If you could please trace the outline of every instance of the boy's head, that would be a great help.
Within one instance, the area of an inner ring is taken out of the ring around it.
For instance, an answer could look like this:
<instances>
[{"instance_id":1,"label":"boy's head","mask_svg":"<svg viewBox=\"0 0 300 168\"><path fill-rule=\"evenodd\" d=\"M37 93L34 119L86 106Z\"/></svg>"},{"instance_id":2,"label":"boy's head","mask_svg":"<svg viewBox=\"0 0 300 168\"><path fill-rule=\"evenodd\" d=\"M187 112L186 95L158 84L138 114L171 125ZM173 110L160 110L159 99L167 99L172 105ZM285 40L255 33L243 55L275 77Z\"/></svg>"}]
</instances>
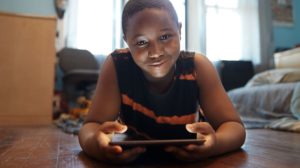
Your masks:
<instances>
[{"instance_id":1,"label":"boy's head","mask_svg":"<svg viewBox=\"0 0 300 168\"><path fill-rule=\"evenodd\" d=\"M164 82L172 78L173 73L175 70L175 64L180 53L180 46L181 24L178 22L177 15L172 5L169 0L129 0L124 9L122 19L122 26L124 35L123 37L127 44L133 59L136 64L143 72L147 80L155 82L160 81Z\"/></svg>"},{"instance_id":2,"label":"boy's head","mask_svg":"<svg viewBox=\"0 0 300 168\"><path fill-rule=\"evenodd\" d=\"M167 11L167 12L173 20L178 26L179 27L178 17L176 12L172 4L169 0L129 0L125 6L122 15L122 30L124 35L126 35L127 29L127 25L128 21L132 16L141 11L145 9L150 8L161 9Z\"/></svg>"}]
</instances>

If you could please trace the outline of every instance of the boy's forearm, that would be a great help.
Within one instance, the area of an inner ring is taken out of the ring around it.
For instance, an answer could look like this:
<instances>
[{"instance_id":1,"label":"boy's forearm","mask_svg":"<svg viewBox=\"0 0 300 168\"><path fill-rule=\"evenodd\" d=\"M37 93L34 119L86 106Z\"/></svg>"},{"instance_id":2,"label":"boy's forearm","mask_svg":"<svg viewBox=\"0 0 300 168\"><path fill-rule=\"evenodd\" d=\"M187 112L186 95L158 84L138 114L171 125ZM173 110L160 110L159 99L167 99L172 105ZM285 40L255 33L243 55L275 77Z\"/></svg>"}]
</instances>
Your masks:
<instances>
[{"instance_id":1,"label":"boy's forearm","mask_svg":"<svg viewBox=\"0 0 300 168\"><path fill-rule=\"evenodd\" d=\"M213 156L221 154L235 150L241 147L244 143L246 134L245 131L244 127L241 123L237 122L224 122L216 131L216 142L217 142L216 146L210 155Z\"/></svg>"},{"instance_id":2,"label":"boy's forearm","mask_svg":"<svg viewBox=\"0 0 300 168\"><path fill-rule=\"evenodd\" d=\"M80 130L79 135L79 142L81 147L85 153L94 158L99 159L100 159L100 151L98 147L97 141L95 137L100 125L101 124L95 123L85 123Z\"/></svg>"}]
</instances>

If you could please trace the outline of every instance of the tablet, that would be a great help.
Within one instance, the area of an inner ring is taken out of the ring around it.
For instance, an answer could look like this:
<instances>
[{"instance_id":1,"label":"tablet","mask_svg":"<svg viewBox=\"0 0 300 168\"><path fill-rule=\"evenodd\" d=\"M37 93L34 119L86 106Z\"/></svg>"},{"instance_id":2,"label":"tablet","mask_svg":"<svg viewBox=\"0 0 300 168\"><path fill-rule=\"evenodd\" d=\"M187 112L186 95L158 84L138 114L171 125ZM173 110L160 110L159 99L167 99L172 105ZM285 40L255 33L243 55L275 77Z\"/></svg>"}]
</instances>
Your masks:
<instances>
[{"instance_id":1,"label":"tablet","mask_svg":"<svg viewBox=\"0 0 300 168\"><path fill-rule=\"evenodd\" d=\"M116 134L118 135L113 136L112 140L110 143L110 145L120 145L121 147L125 147L144 146L179 146L191 144L195 144L200 145L204 143L206 141L203 139L172 139L154 140L140 140L128 139L126 135Z\"/></svg>"}]
</instances>

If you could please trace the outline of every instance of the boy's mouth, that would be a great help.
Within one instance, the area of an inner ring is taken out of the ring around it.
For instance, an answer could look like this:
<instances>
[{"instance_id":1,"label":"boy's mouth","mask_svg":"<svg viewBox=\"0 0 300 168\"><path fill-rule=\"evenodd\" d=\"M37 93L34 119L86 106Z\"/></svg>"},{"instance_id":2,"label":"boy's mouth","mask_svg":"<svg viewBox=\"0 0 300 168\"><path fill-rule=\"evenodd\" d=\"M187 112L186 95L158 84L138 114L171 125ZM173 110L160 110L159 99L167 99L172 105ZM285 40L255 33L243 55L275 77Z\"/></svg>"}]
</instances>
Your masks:
<instances>
[{"instance_id":1,"label":"boy's mouth","mask_svg":"<svg viewBox=\"0 0 300 168\"><path fill-rule=\"evenodd\" d=\"M159 60L161 61L154 62L149 64L149 66L155 67L159 67L163 65L166 61L164 60Z\"/></svg>"}]
</instances>

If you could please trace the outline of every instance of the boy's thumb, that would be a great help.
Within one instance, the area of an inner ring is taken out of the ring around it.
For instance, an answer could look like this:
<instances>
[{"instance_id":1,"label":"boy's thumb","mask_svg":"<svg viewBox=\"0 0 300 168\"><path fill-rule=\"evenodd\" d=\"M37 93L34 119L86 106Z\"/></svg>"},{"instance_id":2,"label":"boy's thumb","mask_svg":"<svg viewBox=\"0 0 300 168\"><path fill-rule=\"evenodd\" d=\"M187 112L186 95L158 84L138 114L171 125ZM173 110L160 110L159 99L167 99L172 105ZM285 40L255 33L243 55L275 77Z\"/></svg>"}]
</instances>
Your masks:
<instances>
[{"instance_id":1,"label":"boy's thumb","mask_svg":"<svg viewBox=\"0 0 300 168\"><path fill-rule=\"evenodd\" d=\"M192 124L186 124L186 130L191 133L196 133L194 127L194 125Z\"/></svg>"},{"instance_id":2,"label":"boy's thumb","mask_svg":"<svg viewBox=\"0 0 300 168\"><path fill-rule=\"evenodd\" d=\"M127 126L122 124L118 122L117 123L117 128L118 128L116 132L117 133L122 133L126 132L128 127Z\"/></svg>"}]
</instances>

